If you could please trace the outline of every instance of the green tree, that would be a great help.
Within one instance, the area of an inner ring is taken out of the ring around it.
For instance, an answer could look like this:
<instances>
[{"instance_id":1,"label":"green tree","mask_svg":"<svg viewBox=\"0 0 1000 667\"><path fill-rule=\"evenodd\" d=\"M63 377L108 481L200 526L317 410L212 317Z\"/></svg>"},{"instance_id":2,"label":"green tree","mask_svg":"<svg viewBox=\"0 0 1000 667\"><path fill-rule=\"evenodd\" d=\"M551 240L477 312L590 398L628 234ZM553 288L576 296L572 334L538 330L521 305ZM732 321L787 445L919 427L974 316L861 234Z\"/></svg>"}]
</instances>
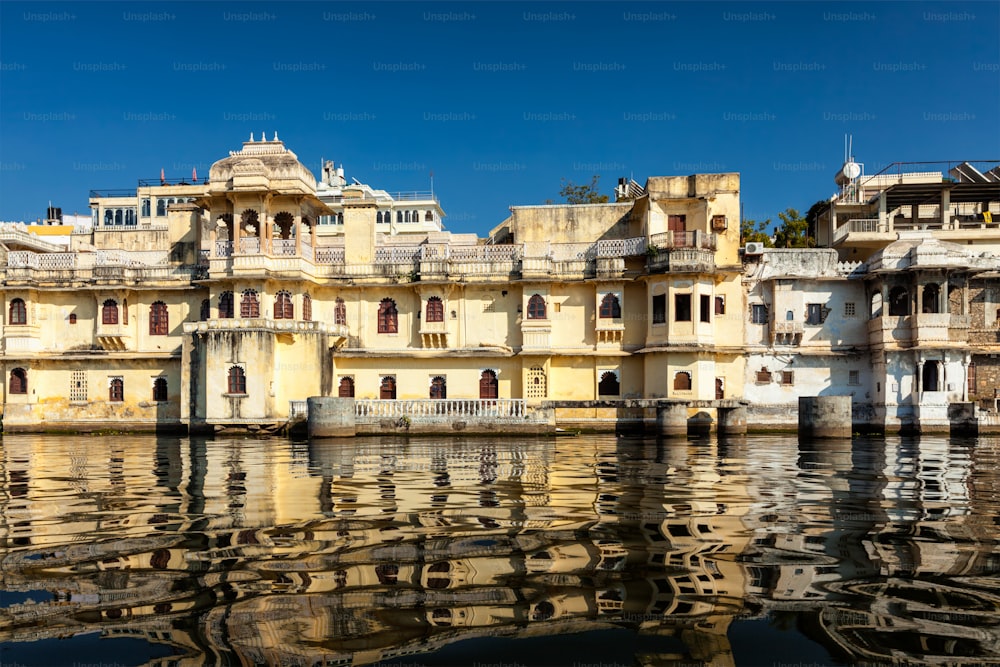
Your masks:
<instances>
[{"instance_id":1,"label":"green tree","mask_svg":"<svg viewBox=\"0 0 1000 667\"><path fill-rule=\"evenodd\" d=\"M562 178L563 185L559 192L560 196L564 197L567 203L574 204L606 203L610 200L608 196L599 193L598 186L600 175L594 175L590 184L576 185L572 182Z\"/></svg>"},{"instance_id":2,"label":"green tree","mask_svg":"<svg viewBox=\"0 0 1000 667\"><path fill-rule=\"evenodd\" d=\"M772 247L773 244L767 230L771 223L770 217L760 222L750 219L742 220L740 228L740 233L741 245L745 245L748 242L758 242L762 243L767 247Z\"/></svg>"},{"instance_id":3,"label":"green tree","mask_svg":"<svg viewBox=\"0 0 1000 667\"><path fill-rule=\"evenodd\" d=\"M790 207L779 213L781 224L776 231L774 246L780 248L807 248L816 247L815 239L809 235L809 224L805 217L801 216L798 210Z\"/></svg>"}]
</instances>

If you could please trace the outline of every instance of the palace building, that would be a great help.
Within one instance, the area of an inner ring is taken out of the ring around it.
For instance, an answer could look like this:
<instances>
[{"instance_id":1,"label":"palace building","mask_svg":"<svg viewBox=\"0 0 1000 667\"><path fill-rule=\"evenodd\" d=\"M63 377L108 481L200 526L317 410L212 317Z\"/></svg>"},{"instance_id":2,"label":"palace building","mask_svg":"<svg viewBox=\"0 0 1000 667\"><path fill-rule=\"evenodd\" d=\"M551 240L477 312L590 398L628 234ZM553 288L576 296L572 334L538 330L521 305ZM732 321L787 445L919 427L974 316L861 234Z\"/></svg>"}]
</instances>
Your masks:
<instances>
[{"instance_id":1,"label":"palace building","mask_svg":"<svg viewBox=\"0 0 1000 667\"><path fill-rule=\"evenodd\" d=\"M326 161L319 181L278 138L252 137L213 165L206 181L140 180L135 190L91 192L92 226L4 225L0 233L4 321L2 341L4 430L276 428L302 416L309 396L353 398L359 432L483 430L551 431L555 426L602 429L658 427L661 431L794 426L798 396L852 395L854 423L889 429L946 429L958 419L988 426L996 420L995 386L1000 386L1000 260L998 172L963 163L950 171L865 177L847 165L838 177L843 191L819 214L813 234L827 249L774 250L740 243L740 179L737 173L650 177L644 185L622 181L611 204L518 206L484 238L445 230L445 213L432 192L391 193L345 178L344 169Z\"/></svg>"}]
</instances>

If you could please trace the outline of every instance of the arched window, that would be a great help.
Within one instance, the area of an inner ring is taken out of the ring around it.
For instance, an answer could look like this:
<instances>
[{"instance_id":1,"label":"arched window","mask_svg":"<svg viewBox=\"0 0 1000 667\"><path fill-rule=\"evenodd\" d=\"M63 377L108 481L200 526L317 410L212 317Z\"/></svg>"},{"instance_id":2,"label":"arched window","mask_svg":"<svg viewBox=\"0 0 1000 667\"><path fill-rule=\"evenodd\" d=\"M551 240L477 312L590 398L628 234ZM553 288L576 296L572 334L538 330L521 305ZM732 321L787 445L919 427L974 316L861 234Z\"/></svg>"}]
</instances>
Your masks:
<instances>
[{"instance_id":1,"label":"arched window","mask_svg":"<svg viewBox=\"0 0 1000 667\"><path fill-rule=\"evenodd\" d=\"M157 199L156 216L160 217L166 215L166 200L161 198Z\"/></svg>"},{"instance_id":2,"label":"arched window","mask_svg":"<svg viewBox=\"0 0 1000 667\"><path fill-rule=\"evenodd\" d=\"M382 224L383 222L383 216L381 211L378 211L376 216L376 220L377 224Z\"/></svg>"},{"instance_id":3,"label":"arched window","mask_svg":"<svg viewBox=\"0 0 1000 667\"><path fill-rule=\"evenodd\" d=\"M312 321L312 303L310 295L304 294L302 301L302 319L305 321Z\"/></svg>"},{"instance_id":4,"label":"arched window","mask_svg":"<svg viewBox=\"0 0 1000 667\"><path fill-rule=\"evenodd\" d=\"M238 366L233 366L229 368L228 377L228 393L233 394L246 394L246 379L244 369Z\"/></svg>"},{"instance_id":5,"label":"arched window","mask_svg":"<svg viewBox=\"0 0 1000 667\"><path fill-rule=\"evenodd\" d=\"M211 307L209 299L204 299L201 303L200 308L200 312L199 321L205 321L211 319Z\"/></svg>"},{"instance_id":6,"label":"arched window","mask_svg":"<svg viewBox=\"0 0 1000 667\"><path fill-rule=\"evenodd\" d=\"M294 216L288 212L283 211L278 213L274 217L274 226L275 238L280 239L290 239L294 236L292 234L294 222Z\"/></svg>"},{"instance_id":7,"label":"arched window","mask_svg":"<svg viewBox=\"0 0 1000 667\"><path fill-rule=\"evenodd\" d=\"M274 319L294 319L294 309L291 294L286 291L280 291L276 294L274 308Z\"/></svg>"},{"instance_id":8,"label":"arched window","mask_svg":"<svg viewBox=\"0 0 1000 667\"><path fill-rule=\"evenodd\" d=\"M546 306L544 298L540 294L535 294L528 300L528 319L546 319Z\"/></svg>"},{"instance_id":9,"label":"arched window","mask_svg":"<svg viewBox=\"0 0 1000 667\"><path fill-rule=\"evenodd\" d=\"M109 402L123 402L124 386L123 379L117 377L111 379L109 386Z\"/></svg>"},{"instance_id":10,"label":"arched window","mask_svg":"<svg viewBox=\"0 0 1000 667\"><path fill-rule=\"evenodd\" d=\"M715 397L717 400L721 400L725 398L724 385L724 378L715 378Z\"/></svg>"},{"instance_id":11,"label":"arched window","mask_svg":"<svg viewBox=\"0 0 1000 667\"><path fill-rule=\"evenodd\" d=\"M260 309L258 296L255 290L249 289L242 292L241 305L241 317L246 318L255 318L259 317Z\"/></svg>"},{"instance_id":12,"label":"arched window","mask_svg":"<svg viewBox=\"0 0 1000 667\"><path fill-rule=\"evenodd\" d=\"M425 214L425 221L430 222L434 221L433 220L433 215L432 211L428 210Z\"/></svg>"},{"instance_id":13,"label":"arched window","mask_svg":"<svg viewBox=\"0 0 1000 667\"><path fill-rule=\"evenodd\" d=\"M404 214L404 222L408 224L411 220L411 216L410 211L405 211Z\"/></svg>"},{"instance_id":14,"label":"arched window","mask_svg":"<svg viewBox=\"0 0 1000 667\"><path fill-rule=\"evenodd\" d=\"M241 215L241 229L247 234L251 236L256 236L259 231L259 216L257 211L252 209L245 209Z\"/></svg>"},{"instance_id":15,"label":"arched window","mask_svg":"<svg viewBox=\"0 0 1000 667\"><path fill-rule=\"evenodd\" d=\"M940 286L934 283L930 283L924 286L922 293L922 313L935 314L940 312L939 304Z\"/></svg>"},{"instance_id":16,"label":"arched window","mask_svg":"<svg viewBox=\"0 0 1000 667\"><path fill-rule=\"evenodd\" d=\"M126 298L123 298L122 309L122 324L128 325L129 321L129 312L127 300Z\"/></svg>"},{"instance_id":17,"label":"arched window","mask_svg":"<svg viewBox=\"0 0 1000 667\"><path fill-rule=\"evenodd\" d=\"M692 387L692 375L688 372L677 372L674 378L673 389L676 391L690 391Z\"/></svg>"},{"instance_id":18,"label":"arched window","mask_svg":"<svg viewBox=\"0 0 1000 667\"><path fill-rule=\"evenodd\" d=\"M869 317L872 319L883 316L883 296L880 290L876 292L873 293L870 302Z\"/></svg>"},{"instance_id":19,"label":"arched window","mask_svg":"<svg viewBox=\"0 0 1000 667\"><path fill-rule=\"evenodd\" d=\"M27 372L22 368L15 368L10 372L9 389L9 394L27 394L27 389L28 385L27 380Z\"/></svg>"},{"instance_id":20,"label":"arched window","mask_svg":"<svg viewBox=\"0 0 1000 667\"><path fill-rule=\"evenodd\" d=\"M154 379L153 386L152 400L155 401L162 402L168 400L168 386L167 379L162 377Z\"/></svg>"},{"instance_id":21,"label":"arched window","mask_svg":"<svg viewBox=\"0 0 1000 667\"><path fill-rule=\"evenodd\" d=\"M380 399L386 400L395 399L396 397L396 381L394 376L385 376L381 378L380 389Z\"/></svg>"},{"instance_id":22,"label":"arched window","mask_svg":"<svg viewBox=\"0 0 1000 667\"><path fill-rule=\"evenodd\" d=\"M149 330L149 335L167 335L169 327L168 310L165 303L161 301L157 301L152 304L150 309Z\"/></svg>"},{"instance_id":23,"label":"arched window","mask_svg":"<svg viewBox=\"0 0 1000 667\"><path fill-rule=\"evenodd\" d=\"M342 377L339 383L338 396L342 398L353 398L355 395L354 379L350 377Z\"/></svg>"},{"instance_id":24,"label":"arched window","mask_svg":"<svg viewBox=\"0 0 1000 667\"><path fill-rule=\"evenodd\" d=\"M122 209L115 209L115 226L119 226L123 224L123 213Z\"/></svg>"},{"instance_id":25,"label":"arched window","mask_svg":"<svg viewBox=\"0 0 1000 667\"><path fill-rule=\"evenodd\" d=\"M334 314L334 323L338 325L347 325L346 305L343 299L337 298L335 303Z\"/></svg>"},{"instance_id":26,"label":"arched window","mask_svg":"<svg viewBox=\"0 0 1000 667\"><path fill-rule=\"evenodd\" d=\"M104 225L109 226L113 224L113 211L106 209L104 212Z\"/></svg>"},{"instance_id":27,"label":"arched window","mask_svg":"<svg viewBox=\"0 0 1000 667\"><path fill-rule=\"evenodd\" d=\"M234 314L234 294L230 291L225 291L220 294L218 306L218 314L219 318L233 318Z\"/></svg>"},{"instance_id":28,"label":"arched window","mask_svg":"<svg viewBox=\"0 0 1000 667\"><path fill-rule=\"evenodd\" d=\"M442 300L437 296L428 298L426 309L426 313L425 322L444 322L444 309Z\"/></svg>"},{"instance_id":29,"label":"arched window","mask_svg":"<svg viewBox=\"0 0 1000 667\"><path fill-rule=\"evenodd\" d=\"M616 319L621 318L621 311L620 302L616 294L606 294L603 298L600 305L599 316L601 318L612 318Z\"/></svg>"},{"instance_id":30,"label":"arched window","mask_svg":"<svg viewBox=\"0 0 1000 667\"><path fill-rule=\"evenodd\" d=\"M23 325L27 324L26 313L26 305L23 299L16 298L11 301L9 305L8 324L13 325Z\"/></svg>"},{"instance_id":31,"label":"arched window","mask_svg":"<svg viewBox=\"0 0 1000 667\"><path fill-rule=\"evenodd\" d=\"M598 396L618 396L620 393L620 384L616 373L612 371L607 371L602 374L598 387Z\"/></svg>"},{"instance_id":32,"label":"arched window","mask_svg":"<svg viewBox=\"0 0 1000 667\"><path fill-rule=\"evenodd\" d=\"M446 379L442 376L436 376L431 381L429 392L429 397L432 399L447 399Z\"/></svg>"},{"instance_id":33,"label":"arched window","mask_svg":"<svg viewBox=\"0 0 1000 667\"><path fill-rule=\"evenodd\" d=\"M402 223L403 221L403 212L401 211L397 211L397 223Z\"/></svg>"},{"instance_id":34,"label":"arched window","mask_svg":"<svg viewBox=\"0 0 1000 667\"><path fill-rule=\"evenodd\" d=\"M494 399L498 398L498 379L495 371L489 369L482 371L479 384L480 388L480 399Z\"/></svg>"},{"instance_id":35,"label":"arched window","mask_svg":"<svg viewBox=\"0 0 1000 667\"><path fill-rule=\"evenodd\" d=\"M381 301L378 313L378 333L398 333L398 314L395 303L392 299L386 298Z\"/></svg>"},{"instance_id":36,"label":"arched window","mask_svg":"<svg viewBox=\"0 0 1000 667\"><path fill-rule=\"evenodd\" d=\"M897 286L891 289L889 297L889 316L904 316L910 314L910 301L908 292L903 286Z\"/></svg>"}]
</instances>

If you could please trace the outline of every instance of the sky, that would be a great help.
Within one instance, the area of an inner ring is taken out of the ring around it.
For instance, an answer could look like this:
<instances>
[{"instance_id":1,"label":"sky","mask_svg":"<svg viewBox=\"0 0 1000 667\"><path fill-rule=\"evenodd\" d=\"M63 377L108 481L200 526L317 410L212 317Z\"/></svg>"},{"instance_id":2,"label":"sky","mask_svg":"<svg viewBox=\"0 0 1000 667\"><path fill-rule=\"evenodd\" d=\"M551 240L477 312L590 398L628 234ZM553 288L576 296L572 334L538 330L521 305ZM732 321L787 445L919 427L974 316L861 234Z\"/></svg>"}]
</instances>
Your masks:
<instances>
[{"instance_id":1,"label":"sky","mask_svg":"<svg viewBox=\"0 0 1000 667\"><path fill-rule=\"evenodd\" d=\"M317 2L0 2L0 221L44 219L47 203L86 215L90 189L134 188L139 178L208 176L210 165L261 132L278 136L318 176L323 158L344 165L346 176L388 191L430 191L432 179L451 231L485 234L509 214L508 207L558 201L563 179L580 185L599 175L601 192L612 196L617 179L739 171L745 218L773 219L788 206L803 210L837 192L833 179L845 156L845 135L851 134L855 159L871 174L896 161L998 160L1000 152L1000 2L981 2Z\"/></svg>"}]
</instances>

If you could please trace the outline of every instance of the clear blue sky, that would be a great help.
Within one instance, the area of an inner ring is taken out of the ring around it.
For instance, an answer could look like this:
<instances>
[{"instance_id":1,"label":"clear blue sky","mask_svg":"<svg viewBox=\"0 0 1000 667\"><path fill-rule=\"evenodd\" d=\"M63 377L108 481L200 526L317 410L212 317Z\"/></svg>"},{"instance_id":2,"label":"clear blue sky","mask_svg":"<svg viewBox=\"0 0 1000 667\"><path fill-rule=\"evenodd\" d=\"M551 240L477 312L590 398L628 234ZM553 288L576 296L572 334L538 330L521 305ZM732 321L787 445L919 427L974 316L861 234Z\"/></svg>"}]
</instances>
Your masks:
<instances>
[{"instance_id":1,"label":"clear blue sky","mask_svg":"<svg viewBox=\"0 0 1000 667\"><path fill-rule=\"evenodd\" d=\"M204 179L212 162L239 148L251 133L274 132L317 174L321 157L343 162L348 176L391 191L429 189L430 171L452 231L484 233L506 216L508 207L557 199L562 177L580 184L598 173L608 195L619 177L739 171L746 217L773 218L788 205L804 209L835 192L833 178L842 161L845 132L853 134L854 154L870 174L891 161L993 159L1000 157L1000 2L745 2L536 2L348 3L344 2L0 3L0 220L30 220L43 215L49 199L68 213L86 213L90 188L134 188L137 178L188 177L193 166Z\"/></svg>"}]
</instances>

